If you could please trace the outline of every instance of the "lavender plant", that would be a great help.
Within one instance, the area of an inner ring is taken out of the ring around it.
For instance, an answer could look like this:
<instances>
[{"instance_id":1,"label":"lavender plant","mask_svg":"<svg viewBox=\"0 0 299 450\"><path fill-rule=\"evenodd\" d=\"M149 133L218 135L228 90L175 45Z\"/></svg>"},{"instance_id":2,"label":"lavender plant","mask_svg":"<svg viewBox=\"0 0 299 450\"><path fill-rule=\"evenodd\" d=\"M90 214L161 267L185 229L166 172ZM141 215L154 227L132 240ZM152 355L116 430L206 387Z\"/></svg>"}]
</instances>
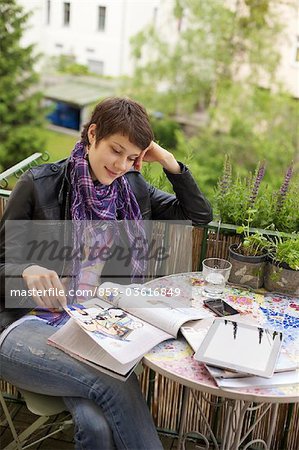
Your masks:
<instances>
[{"instance_id":1,"label":"lavender plant","mask_svg":"<svg viewBox=\"0 0 299 450\"><path fill-rule=\"evenodd\" d=\"M292 163L287 170L282 184L279 191L275 195L276 200L275 211L275 215L273 221L274 225L278 230L287 232L291 233L295 231L299 231L299 179L297 176L297 180L293 178L294 172ZM290 182L294 181L293 184Z\"/></svg>"},{"instance_id":2,"label":"lavender plant","mask_svg":"<svg viewBox=\"0 0 299 450\"><path fill-rule=\"evenodd\" d=\"M228 155L225 155L225 159L224 163L223 174L218 183L219 197L219 198L224 199L227 194L228 193L232 183L232 169L229 157Z\"/></svg>"},{"instance_id":3,"label":"lavender plant","mask_svg":"<svg viewBox=\"0 0 299 450\"><path fill-rule=\"evenodd\" d=\"M252 188L249 200L248 208L253 208L255 203L262 180L265 174L265 164L264 163L260 164L259 164L256 170L254 179L253 180Z\"/></svg>"},{"instance_id":4,"label":"lavender plant","mask_svg":"<svg viewBox=\"0 0 299 450\"><path fill-rule=\"evenodd\" d=\"M287 193L289 188L291 177L292 179L293 171L293 161L292 163L288 168L285 175L284 179L278 194L276 209L278 213L280 212L285 202Z\"/></svg>"},{"instance_id":5,"label":"lavender plant","mask_svg":"<svg viewBox=\"0 0 299 450\"><path fill-rule=\"evenodd\" d=\"M218 183L215 197L216 211L219 215L222 222L237 225L241 225L247 223L249 210L255 210L250 216L250 227L265 228L291 233L295 231L299 231L299 176L295 176L294 164L292 164L288 167L279 190L275 192L264 182L265 171L265 163L258 164L254 174L249 173L247 177L233 176L231 162L226 156L223 169L223 174Z\"/></svg>"},{"instance_id":6,"label":"lavender plant","mask_svg":"<svg viewBox=\"0 0 299 450\"><path fill-rule=\"evenodd\" d=\"M222 222L240 225L247 221L248 215L248 210L254 208L256 214L258 210L255 206L260 186L265 173L265 164L258 165L254 175L250 172L247 177L243 177L237 176L234 180L232 176L232 169L231 162L227 156L224 163L223 174L218 183L216 194L216 210L220 216Z\"/></svg>"}]
</instances>

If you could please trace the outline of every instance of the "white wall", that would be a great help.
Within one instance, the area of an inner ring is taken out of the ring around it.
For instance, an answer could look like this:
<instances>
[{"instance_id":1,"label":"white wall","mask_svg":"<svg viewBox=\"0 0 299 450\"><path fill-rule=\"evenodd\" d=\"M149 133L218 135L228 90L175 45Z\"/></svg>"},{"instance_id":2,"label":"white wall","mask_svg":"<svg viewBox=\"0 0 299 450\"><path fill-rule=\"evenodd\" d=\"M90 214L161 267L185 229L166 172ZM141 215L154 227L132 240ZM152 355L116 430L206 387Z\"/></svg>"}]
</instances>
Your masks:
<instances>
[{"instance_id":1,"label":"white wall","mask_svg":"<svg viewBox=\"0 0 299 450\"><path fill-rule=\"evenodd\" d=\"M296 47L299 46L299 1L295 0L294 3L295 7L289 7L286 5L282 5L280 9L280 15L283 20L285 27L278 49L281 55L281 59L277 74L278 78L288 90L290 92L297 98L299 98L299 60L296 62Z\"/></svg>"},{"instance_id":2,"label":"white wall","mask_svg":"<svg viewBox=\"0 0 299 450\"><path fill-rule=\"evenodd\" d=\"M71 7L70 26L63 26L63 6L64 0L51 0L51 7L50 24L46 24L46 18L47 0L17 0L28 10L34 11L30 23L32 27L26 35L25 42L36 42L40 51L47 55L73 54L78 62L84 64L90 59L104 62L104 75L116 76L131 73L132 69L132 62L129 57L130 51L130 37L142 29L145 25L153 20L154 8L159 5L161 0L69 0ZM106 6L106 24L105 31L97 30L99 6Z\"/></svg>"},{"instance_id":3,"label":"white wall","mask_svg":"<svg viewBox=\"0 0 299 450\"><path fill-rule=\"evenodd\" d=\"M39 51L47 55L73 54L79 63L86 64L90 59L104 62L104 75L118 76L132 73L133 63L130 57L130 37L134 35L148 23L153 23L154 9L158 8L156 20L156 26L172 40L175 40L178 36L175 23L170 24L167 20L167 13L171 8L174 0L68 0L71 4L71 10L70 27L63 26L63 6L64 0L51 0L51 17L50 24L46 25L46 12L47 0L17 0L28 10L34 11L30 21L32 28L27 31L24 42L37 42ZM295 54L296 40L299 35L298 25L299 17L299 7L294 9L284 5L281 10L285 26L284 35L281 39L280 50L282 57L278 73L278 77L284 85L295 97L299 98L299 62L295 63ZM97 31L98 6L106 6L107 11L105 32ZM296 4L296 0L292 2Z\"/></svg>"}]
</instances>

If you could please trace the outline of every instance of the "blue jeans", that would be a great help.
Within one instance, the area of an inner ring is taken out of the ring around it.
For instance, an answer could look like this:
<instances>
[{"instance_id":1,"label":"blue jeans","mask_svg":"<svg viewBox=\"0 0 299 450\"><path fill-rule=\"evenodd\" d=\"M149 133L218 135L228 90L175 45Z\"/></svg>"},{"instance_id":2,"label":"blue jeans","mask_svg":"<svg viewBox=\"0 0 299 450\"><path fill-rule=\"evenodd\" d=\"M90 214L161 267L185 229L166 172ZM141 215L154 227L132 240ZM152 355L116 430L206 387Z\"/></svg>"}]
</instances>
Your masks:
<instances>
[{"instance_id":1,"label":"blue jeans","mask_svg":"<svg viewBox=\"0 0 299 450\"><path fill-rule=\"evenodd\" d=\"M113 449L142 450L158 450L162 447L146 404L143 397L135 374L131 375L126 382L120 381L96 370L47 344L47 338L57 330L51 326L38 320L29 320L24 322L11 331L5 339L0 350L0 374L2 378L20 388L38 393L62 397L68 410L72 413L75 426L75 443L76 449L85 450L108 450Z\"/></svg>"}]
</instances>

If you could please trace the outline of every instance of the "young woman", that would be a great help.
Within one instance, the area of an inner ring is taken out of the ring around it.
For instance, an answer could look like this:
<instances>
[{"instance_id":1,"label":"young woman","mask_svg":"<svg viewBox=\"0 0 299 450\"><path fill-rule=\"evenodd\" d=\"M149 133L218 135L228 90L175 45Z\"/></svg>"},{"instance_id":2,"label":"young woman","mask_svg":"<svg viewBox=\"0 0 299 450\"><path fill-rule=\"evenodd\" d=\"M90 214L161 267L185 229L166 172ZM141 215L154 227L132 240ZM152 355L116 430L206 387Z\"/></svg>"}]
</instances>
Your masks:
<instances>
[{"instance_id":1,"label":"young woman","mask_svg":"<svg viewBox=\"0 0 299 450\"><path fill-rule=\"evenodd\" d=\"M134 233L125 225L128 246L133 245L135 233L144 240L146 236L142 223L147 219L190 220L195 224L207 224L212 218L211 209L189 171L183 164L176 161L173 155L153 141L153 135L145 109L135 101L124 98L109 98L98 104L69 158L54 164L45 164L31 169L23 175L13 191L6 208L1 225L0 267L2 312L0 316L3 331L0 352L0 375L9 382L20 388L44 394L62 397L74 420L76 448L85 450L108 449L132 449L156 450L162 448L150 415L140 390L135 373L124 383L95 370L47 344L47 339L55 330L54 325L59 323L58 317L64 313L51 312L51 309L63 306L72 300L61 276L63 270L45 266L19 256L23 249L21 243L29 223L47 219L50 227L56 221L69 219L76 223L102 222L116 224L120 221L135 224ZM80 263L73 261L71 282L75 287L97 285L111 273L114 261L93 261L91 265L86 260ZM160 163L173 186L176 196L165 193L147 184L140 173L143 161ZM31 298L37 307L49 309L47 317L30 320L20 319L26 312L23 298L13 298L8 286L15 286L19 283L31 293ZM133 253L129 267L132 279L143 277L144 266ZM102 234L102 245L113 247L116 234L109 227ZM81 243L80 234L85 228L74 228L75 247ZM13 233L4 229L6 220L16 220Z\"/></svg>"}]
</instances>

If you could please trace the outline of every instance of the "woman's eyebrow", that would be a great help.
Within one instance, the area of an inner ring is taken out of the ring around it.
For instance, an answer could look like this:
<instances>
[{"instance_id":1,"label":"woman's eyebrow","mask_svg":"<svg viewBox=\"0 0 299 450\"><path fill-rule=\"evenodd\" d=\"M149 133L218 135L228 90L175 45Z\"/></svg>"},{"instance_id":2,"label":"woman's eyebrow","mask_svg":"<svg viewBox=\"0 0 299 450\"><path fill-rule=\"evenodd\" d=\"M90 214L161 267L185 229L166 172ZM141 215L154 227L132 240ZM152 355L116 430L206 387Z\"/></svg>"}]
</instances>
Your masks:
<instances>
[{"instance_id":1,"label":"woman's eyebrow","mask_svg":"<svg viewBox=\"0 0 299 450\"><path fill-rule=\"evenodd\" d=\"M119 146L120 148L121 146L121 149L127 152L128 152L128 150L120 144L118 142L114 141L113 140L113 144L115 144ZM141 151L140 153L136 154L138 153L135 153L129 156L136 156L136 157L140 155Z\"/></svg>"}]
</instances>

